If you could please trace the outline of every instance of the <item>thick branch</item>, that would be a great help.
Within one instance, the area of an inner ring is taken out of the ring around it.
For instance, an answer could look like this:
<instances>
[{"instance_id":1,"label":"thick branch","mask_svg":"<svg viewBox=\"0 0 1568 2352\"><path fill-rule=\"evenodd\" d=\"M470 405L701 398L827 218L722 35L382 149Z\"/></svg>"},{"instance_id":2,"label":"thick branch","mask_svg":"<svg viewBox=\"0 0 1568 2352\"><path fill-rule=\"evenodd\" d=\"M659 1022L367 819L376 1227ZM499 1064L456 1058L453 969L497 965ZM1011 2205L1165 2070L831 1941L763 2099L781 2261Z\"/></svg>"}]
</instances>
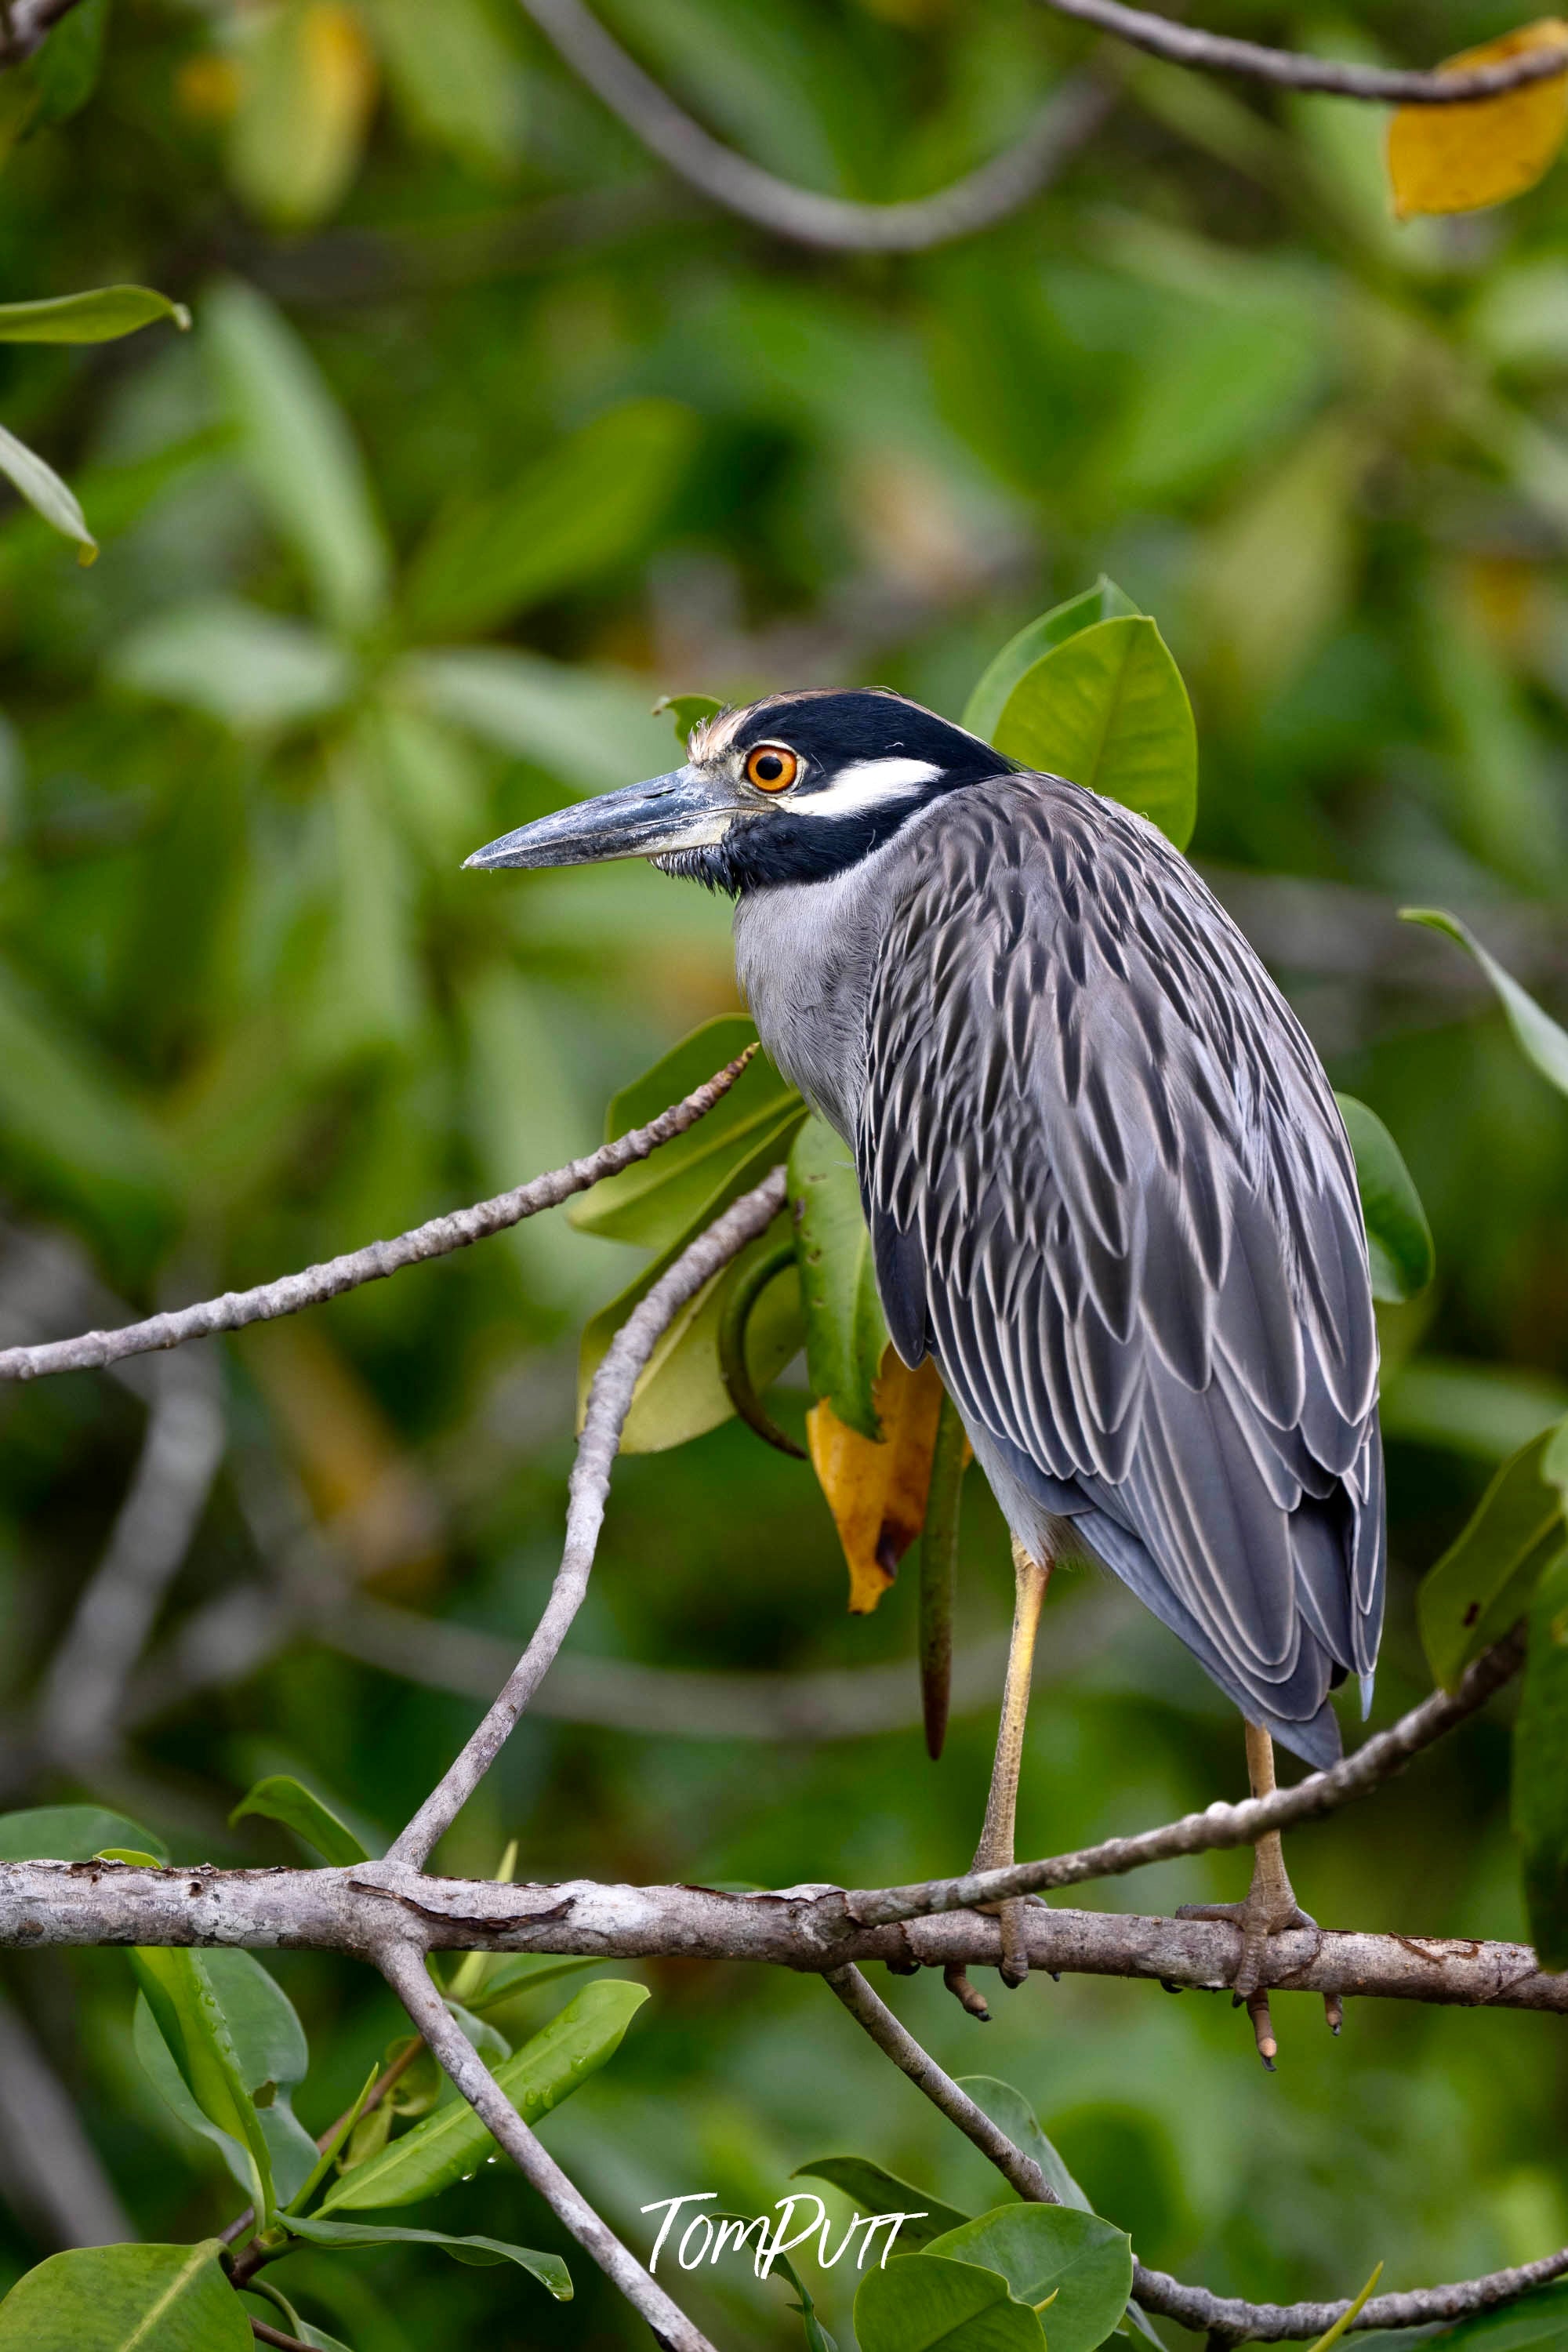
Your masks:
<instances>
[{"instance_id":1,"label":"thick branch","mask_svg":"<svg viewBox=\"0 0 1568 2352\"><path fill-rule=\"evenodd\" d=\"M0 1864L0 1945L19 1948L130 1944L336 1949L372 1957L391 1933L415 1931L430 1949L536 1952L616 1959L663 1958L724 1959L820 1971L857 1963L994 1966L1001 1953L996 1919L963 1911L871 1927L856 1920L844 1890L826 1885L741 1895L697 1886L644 1886L582 1881L516 1885L434 1877L389 1859L336 1870L145 1869L114 1863L22 1862ZM1268 1984L1276 1990L1568 2013L1568 1977L1542 1971L1529 1946L1464 1938L1312 1930L1284 1933L1270 1939ZM1238 1956L1238 1931L1230 1924L1030 1906L1024 1922L1034 1970L1129 1978L1216 1991L1228 1988Z\"/></svg>"},{"instance_id":2,"label":"thick branch","mask_svg":"<svg viewBox=\"0 0 1568 2352\"><path fill-rule=\"evenodd\" d=\"M1487 1702L1517 1671L1523 1658L1522 1634L1517 1629L1474 1661L1454 1693L1438 1691L1336 1765L1272 1794L1231 1805L1217 1803L1175 1822L1045 1860L899 1887L853 1893L847 1899L853 1916L866 1923L883 1923L974 1906L1117 1874L1165 1860L1256 1843L1262 1834L1321 1817L1351 1800L1369 1793L1421 1751Z\"/></svg>"},{"instance_id":3,"label":"thick branch","mask_svg":"<svg viewBox=\"0 0 1568 2352\"><path fill-rule=\"evenodd\" d=\"M1053 178L1064 162L1097 131L1114 101L1110 91L1089 79L1074 79L1054 93L1018 142L940 193L906 202L875 205L832 197L782 180L721 143L683 110L619 45L580 0L521 0L527 13L560 54L607 108L677 174L721 206L774 234L808 246L838 250L883 252L924 250L975 234L1017 211Z\"/></svg>"},{"instance_id":4,"label":"thick branch","mask_svg":"<svg viewBox=\"0 0 1568 2352\"><path fill-rule=\"evenodd\" d=\"M558 1170L542 1175L511 1192L437 1218L398 1236L240 1293L230 1293L113 1331L91 1331L72 1339L0 1350L0 1380L27 1380L46 1374L101 1368L126 1358L291 1314L421 1262L437 1258L510 1228L637 1162L696 1123L727 1093L753 1055L752 1047L687 1097L647 1125Z\"/></svg>"},{"instance_id":5,"label":"thick branch","mask_svg":"<svg viewBox=\"0 0 1568 2352\"><path fill-rule=\"evenodd\" d=\"M377 1953L377 1962L442 2068L533 2187L612 2282L650 2324L658 2342L670 2352L714 2352L710 2342L616 2236L541 2144L453 2021L417 1950L402 1942Z\"/></svg>"},{"instance_id":6,"label":"thick branch","mask_svg":"<svg viewBox=\"0 0 1568 2352\"><path fill-rule=\"evenodd\" d=\"M522 1658L458 1759L390 1850L389 1861L423 1863L489 1769L557 1654L584 1596L623 1428L637 1381L656 1345L679 1310L774 1219L785 1199L785 1172L781 1166L733 1204L689 1247L633 1311L611 1344L594 1379L570 1483L566 1540L562 1560L544 1612Z\"/></svg>"},{"instance_id":7,"label":"thick branch","mask_svg":"<svg viewBox=\"0 0 1568 2352\"><path fill-rule=\"evenodd\" d=\"M1237 75L1284 88L1381 103L1447 106L1494 96L1568 71L1568 48L1542 49L1525 53L1500 64L1453 74L1386 68L1315 58L1202 30L1112 0L1043 0L1058 13L1083 21L1168 61L1192 69Z\"/></svg>"}]
</instances>

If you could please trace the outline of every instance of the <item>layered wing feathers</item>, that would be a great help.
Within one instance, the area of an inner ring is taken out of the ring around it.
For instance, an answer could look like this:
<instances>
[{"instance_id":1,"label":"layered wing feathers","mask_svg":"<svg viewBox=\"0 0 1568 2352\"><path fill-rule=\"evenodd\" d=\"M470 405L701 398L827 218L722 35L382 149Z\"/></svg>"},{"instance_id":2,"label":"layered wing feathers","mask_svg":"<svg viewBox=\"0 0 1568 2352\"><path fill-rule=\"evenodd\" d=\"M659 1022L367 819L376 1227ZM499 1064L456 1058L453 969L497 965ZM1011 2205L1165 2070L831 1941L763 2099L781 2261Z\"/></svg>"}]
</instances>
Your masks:
<instances>
[{"instance_id":1,"label":"layered wing feathers","mask_svg":"<svg viewBox=\"0 0 1568 2352\"><path fill-rule=\"evenodd\" d=\"M1055 1511L1068 1496L1093 1549L1173 1623L1246 1708L1314 1755L1334 1736L1325 1694L1345 1671L1371 1672L1381 1626L1383 1549L1375 1336L1352 1158L1318 1056L1247 943L1185 862L1142 819L1059 780L1015 774L954 793L889 874L891 906L871 992L858 1163L889 1329L907 1361L933 1351L963 1411L1032 1471Z\"/></svg>"}]
</instances>

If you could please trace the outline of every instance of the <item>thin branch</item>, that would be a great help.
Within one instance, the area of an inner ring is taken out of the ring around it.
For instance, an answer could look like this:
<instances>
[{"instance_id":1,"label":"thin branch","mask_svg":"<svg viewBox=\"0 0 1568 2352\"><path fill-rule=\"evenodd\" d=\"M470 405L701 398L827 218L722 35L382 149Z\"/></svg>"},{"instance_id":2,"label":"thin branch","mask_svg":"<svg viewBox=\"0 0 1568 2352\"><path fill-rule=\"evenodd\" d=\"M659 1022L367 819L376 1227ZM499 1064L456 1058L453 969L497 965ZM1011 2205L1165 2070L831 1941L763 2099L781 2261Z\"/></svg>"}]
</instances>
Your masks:
<instances>
[{"instance_id":1,"label":"thin branch","mask_svg":"<svg viewBox=\"0 0 1568 2352\"><path fill-rule=\"evenodd\" d=\"M639 1375L673 1318L753 1238L764 1231L784 1203L786 1174L781 1166L734 1203L694 1241L633 1311L612 1342L594 1379L570 1483L566 1539L561 1564L539 1626L516 1668L458 1759L389 1851L388 1861L422 1864L490 1767L552 1662L585 1595L621 1434Z\"/></svg>"},{"instance_id":2,"label":"thin branch","mask_svg":"<svg viewBox=\"0 0 1568 2352\"><path fill-rule=\"evenodd\" d=\"M426 1948L632 1959L685 1958L821 1970L850 1965L997 1966L999 1925L991 1915L959 1911L869 1927L855 1921L843 1889L817 1885L744 1895L695 1885L614 1885L584 1880L526 1885L437 1877L388 1859L340 1869L226 1869L202 1864L158 1869L100 1861L0 1863L0 1946L25 1949L110 1944L317 1948L372 1956L391 1933L416 1931ZM1268 1982L1272 1990L1568 2015L1568 1976L1542 1971L1530 1946L1467 1938L1305 1929L1269 1938ZM1237 1961L1238 1932L1233 1924L1028 1905L1022 1927L1033 1970L1123 1978L1215 1991L1228 1989Z\"/></svg>"},{"instance_id":3,"label":"thin branch","mask_svg":"<svg viewBox=\"0 0 1568 2352\"><path fill-rule=\"evenodd\" d=\"M509 1192L430 1221L403 1234L241 1293L230 1293L113 1331L91 1331L68 1339L0 1350L0 1381L109 1366L121 1360L294 1313L417 1264L441 1257L515 1225L643 1159L691 1127L721 1099L753 1056L754 1045L650 1124Z\"/></svg>"},{"instance_id":4,"label":"thin branch","mask_svg":"<svg viewBox=\"0 0 1568 2352\"><path fill-rule=\"evenodd\" d=\"M628 55L580 0L521 0L522 7L558 52L611 111L677 174L717 204L777 236L823 249L875 252L925 250L976 234L1015 213L1043 189L1068 158L1095 134L1114 103L1113 92L1088 77L1076 78L1056 90L1016 144L970 174L933 194L906 202L874 205L829 196L778 178L717 140L691 117Z\"/></svg>"},{"instance_id":5,"label":"thin branch","mask_svg":"<svg viewBox=\"0 0 1568 2352\"><path fill-rule=\"evenodd\" d=\"M1253 1843L1268 1830L1282 1830L1329 1813L1352 1799L1366 1795L1489 1700L1515 1673L1523 1660L1523 1638L1518 1629L1475 1660L1454 1692L1438 1691L1333 1767L1266 1797L1230 1805L1217 1803L1171 1824L1045 1860L888 1889L851 1893L847 1898L851 1916L868 1925L963 1908L1121 1874L1158 1862Z\"/></svg>"},{"instance_id":6,"label":"thin branch","mask_svg":"<svg viewBox=\"0 0 1568 2352\"><path fill-rule=\"evenodd\" d=\"M1054 2203L1061 2201L1037 2162L1016 2147L975 2102L942 2070L878 1996L857 1967L848 1966L823 1972L825 1982L887 2056L958 2126L1027 2201Z\"/></svg>"},{"instance_id":7,"label":"thin branch","mask_svg":"<svg viewBox=\"0 0 1568 2352\"><path fill-rule=\"evenodd\" d=\"M4 13L4 37L0 40L0 69L24 62L39 49L52 27L78 4L78 0L9 0Z\"/></svg>"},{"instance_id":8,"label":"thin branch","mask_svg":"<svg viewBox=\"0 0 1568 2352\"><path fill-rule=\"evenodd\" d=\"M185 1556L222 1459L226 1437L218 1368L208 1350L195 1349L158 1365L142 1453L102 1559L79 1596L73 1618L52 1659L38 1703L39 1744L50 1756L85 1768L115 1743L124 1695L164 1595Z\"/></svg>"},{"instance_id":9,"label":"thin branch","mask_svg":"<svg viewBox=\"0 0 1568 2352\"><path fill-rule=\"evenodd\" d=\"M0 2186L21 2221L48 2247L60 2249L126 2242L136 2233L68 2095L19 2012L0 1994Z\"/></svg>"},{"instance_id":10,"label":"thin branch","mask_svg":"<svg viewBox=\"0 0 1568 2352\"><path fill-rule=\"evenodd\" d=\"M1170 62L1195 70L1237 75L1282 88L1380 103L1447 106L1492 97L1568 71L1568 48L1544 48L1527 52L1500 64L1454 74L1395 69L1320 58L1209 32L1111 0L1042 0L1056 12L1087 23Z\"/></svg>"},{"instance_id":11,"label":"thin branch","mask_svg":"<svg viewBox=\"0 0 1568 2352\"><path fill-rule=\"evenodd\" d=\"M856 1969L829 1973L826 1980L868 2032L937 2106L969 2137L1026 2202L1058 2201L1037 2166L980 2112L874 1994ZM1304 2338L1324 2333L1347 2315L1350 2301L1283 2306L1220 2297L1135 2263L1132 2292L1144 2308L1225 2343ZM1359 2330L1419 2326L1462 2316L1501 2305L1568 2273L1568 2248L1537 2261L1467 2282L1383 2295L1365 2304L1351 2326ZM967 2109L986 2125L986 2137L974 2130Z\"/></svg>"},{"instance_id":12,"label":"thin branch","mask_svg":"<svg viewBox=\"0 0 1568 2352\"><path fill-rule=\"evenodd\" d=\"M605 2273L649 2324L658 2343L672 2352L714 2352L709 2341L613 2232L540 2143L457 2025L430 1979L420 1951L405 1942L378 1949L374 1958L440 2065L523 2174Z\"/></svg>"},{"instance_id":13,"label":"thin branch","mask_svg":"<svg viewBox=\"0 0 1568 2352\"><path fill-rule=\"evenodd\" d=\"M310 2347L300 2339L285 2333L257 2318L250 2316L249 2323L253 2337L256 2341L272 2347L279 2347L279 2352L310 2352Z\"/></svg>"}]
</instances>

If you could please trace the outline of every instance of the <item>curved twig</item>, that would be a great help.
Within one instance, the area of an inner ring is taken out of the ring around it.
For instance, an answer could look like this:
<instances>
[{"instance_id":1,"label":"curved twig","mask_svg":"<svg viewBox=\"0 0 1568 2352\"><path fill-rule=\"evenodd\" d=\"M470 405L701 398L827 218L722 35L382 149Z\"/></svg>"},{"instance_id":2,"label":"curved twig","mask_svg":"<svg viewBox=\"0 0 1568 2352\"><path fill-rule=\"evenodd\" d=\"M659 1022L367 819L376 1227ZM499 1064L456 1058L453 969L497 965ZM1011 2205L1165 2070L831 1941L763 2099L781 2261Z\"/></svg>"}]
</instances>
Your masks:
<instances>
[{"instance_id":1,"label":"curved twig","mask_svg":"<svg viewBox=\"0 0 1568 2352\"><path fill-rule=\"evenodd\" d=\"M0 1350L0 1380L22 1381L70 1370L100 1369L121 1360L291 1314L415 1265L443 1256L509 1228L637 1162L694 1125L727 1093L758 1050L753 1045L682 1101L638 1129L566 1165L499 1196L434 1219L390 1241L374 1242L363 1248L248 1290L198 1303L113 1331L92 1331L67 1339Z\"/></svg>"},{"instance_id":2,"label":"curved twig","mask_svg":"<svg viewBox=\"0 0 1568 2352\"><path fill-rule=\"evenodd\" d=\"M1159 1828L1044 1860L893 1888L854 1892L846 1898L854 1918L867 1925L901 1921L1118 1874L1157 1862L1252 1843L1269 1830L1281 1830L1318 1817L1373 1790L1410 1759L1485 1704L1515 1673L1523 1660L1523 1639L1517 1629L1473 1661L1455 1692L1436 1691L1390 1727L1330 1769L1271 1794L1233 1805L1218 1803Z\"/></svg>"},{"instance_id":3,"label":"curved twig","mask_svg":"<svg viewBox=\"0 0 1568 2352\"><path fill-rule=\"evenodd\" d=\"M746 1333L750 1318L766 1288L796 1262L793 1237L750 1267L736 1271L723 1304L718 1336L718 1357L725 1389L741 1419L769 1445L791 1457L805 1461L807 1452L770 1417L752 1378L746 1353Z\"/></svg>"},{"instance_id":4,"label":"curved twig","mask_svg":"<svg viewBox=\"0 0 1568 2352\"><path fill-rule=\"evenodd\" d=\"M389 1861L422 1864L485 1775L552 1662L584 1596L622 1430L639 1375L673 1316L773 1220L784 1202L786 1175L781 1166L733 1204L697 1238L638 1304L615 1338L594 1379L570 1483L566 1540L562 1563L538 1627L517 1667L448 1771L389 1850Z\"/></svg>"},{"instance_id":5,"label":"curved twig","mask_svg":"<svg viewBox=\"0 0 1568 2352\"><path fill-rule=\"evenodd\" d=\"M1454 73L1397 69L1314 58L1203 30L1123 4L1123 0L1041 0L1057 13L1082 21L1176 65L1197 70L1237 75L1284 88L1379 103L1448 106L1496 96L1568 71L1568 48L1532 50L1497 65Z\"/></svg>"},{"instance_id":6,"label":"curved twig","mask_svg":"<svg viewBox=\"0 0 1568 2352\"><path fill-rule=\"evenodd\" d=\"M1065 161L1094 134L1114 103L1113 92L1085 76L1059 87L1016 145L950 186L927 197L885 205L864 204L823 194L782 180L720 142L683 110L612 37L581 0L521 0L521 5L557 51L608 109L679 176L729 211L792 241L826 249L883 252L924 250L976 234L1015 213L1045 187Z\"/></svg>"}]
</instances>

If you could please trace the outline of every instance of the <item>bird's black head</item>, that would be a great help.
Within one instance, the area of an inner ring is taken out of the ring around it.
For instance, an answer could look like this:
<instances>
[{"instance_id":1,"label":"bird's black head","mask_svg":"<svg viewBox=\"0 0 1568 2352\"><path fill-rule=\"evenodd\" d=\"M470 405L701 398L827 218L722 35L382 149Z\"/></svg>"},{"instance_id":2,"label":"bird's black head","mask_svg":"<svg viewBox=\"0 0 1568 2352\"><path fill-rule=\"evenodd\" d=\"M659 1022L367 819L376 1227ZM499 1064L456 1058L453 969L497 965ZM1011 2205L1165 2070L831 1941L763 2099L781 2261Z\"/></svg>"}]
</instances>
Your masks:
<instances>
[{"instance_id":1,"label":"bird's black head","mask_svg":"<svg viewBox=\"0 0 1568 2352\"><path fill-rule=\"evenodd\" d=\"M496 841L466 861L477 867L574 865L636 856L734 895L772 884L824 878L860 861L936 796L1008 769L1012 764L984 741L907 698L884 689L811 689L770 696L747 707L723 710L691 731L687 765L670 773L560 812Z\"/></svg>"}]
</instances>

